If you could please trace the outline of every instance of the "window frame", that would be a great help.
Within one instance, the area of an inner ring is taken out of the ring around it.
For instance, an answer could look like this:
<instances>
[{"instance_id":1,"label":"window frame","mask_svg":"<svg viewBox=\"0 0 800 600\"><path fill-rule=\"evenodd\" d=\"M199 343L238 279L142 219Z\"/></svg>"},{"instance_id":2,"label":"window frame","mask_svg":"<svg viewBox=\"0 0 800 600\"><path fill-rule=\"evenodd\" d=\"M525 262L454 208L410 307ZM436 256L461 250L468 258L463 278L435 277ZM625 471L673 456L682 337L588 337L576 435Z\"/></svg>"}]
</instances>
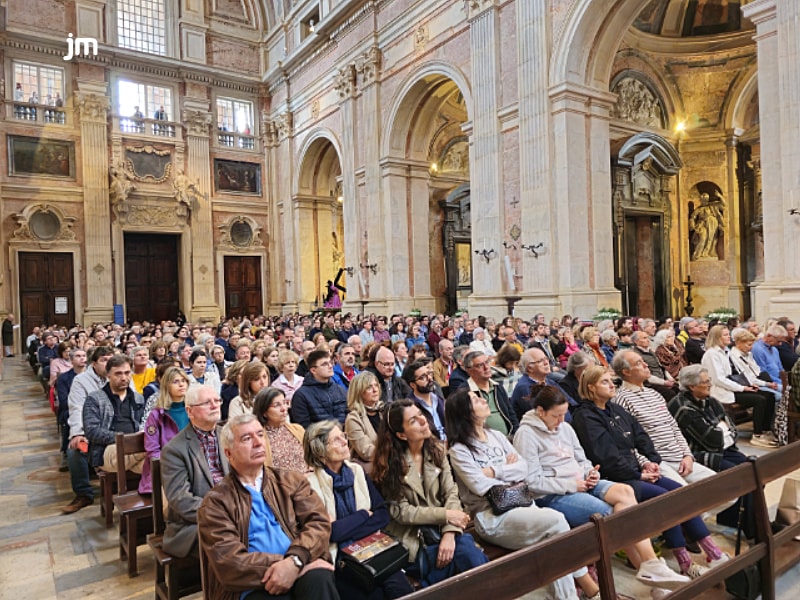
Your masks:
<instances>
[{"instance_id":1,"label":"window frame","mask_svg":"<svg viewBox=\"0 0 800 600\"><path fill-rule=\"evenodd\" d=\"M61 72L61 90L54 90L61 93L62 102L66 103L66 90L67 72L64 67L51 65L37 61L26 60L21 58L12 58L11 63L12 83L10 87L10 99L14 100L14 94L17 82L17 75L16 68L17 64L35 67L37 71L37 85L41 86L41 69L50 69ZM42 93L43 90L40 88L36 90L39 97L39 102L43 105L45 104L44 99L47 95ZM20 101L27 103L30 96L30 92Z\"/></svg>"},{"instance_id":2,"label":"window frame","mask_svg":"<svg viewBox=\"0 0 800 600\"><path fill-rule=\"evenodd\" d=\"M216 146L233 150L258 151L258 142L256 118L256 102L253 98L231 96L223 93L215 93L213 100L214 111L213 115L215 127L214 136ZM237 131L236 112L237 114L236 103L243 105L249 105L250 117L250 127L250 134ZM231 103L233 125L232 129L222 129L223 123L220 119L220 102L227 102ZM230 137L229 144L222 141L223 137ZM247 141L252 138L252 142Z\"/></svg>"},{"instance_id":3,"label":"window frame","mask_svg":"<svg viewBox=\"0 0 800 600\"><path fill-rule=\"evenodd\" d=\"M119 24L120 10L118 1L107 4L109 12L106 22L106 35L109 42L124 51L140 53L156 57L160 56L165 57L175 58L179 49L179 28L176 17L177 9L173 0L158 0L162 3L164 10L164 53L160 54L135 48L131 48L120 45L120 29Z\"/></svg>"}]
</instances>

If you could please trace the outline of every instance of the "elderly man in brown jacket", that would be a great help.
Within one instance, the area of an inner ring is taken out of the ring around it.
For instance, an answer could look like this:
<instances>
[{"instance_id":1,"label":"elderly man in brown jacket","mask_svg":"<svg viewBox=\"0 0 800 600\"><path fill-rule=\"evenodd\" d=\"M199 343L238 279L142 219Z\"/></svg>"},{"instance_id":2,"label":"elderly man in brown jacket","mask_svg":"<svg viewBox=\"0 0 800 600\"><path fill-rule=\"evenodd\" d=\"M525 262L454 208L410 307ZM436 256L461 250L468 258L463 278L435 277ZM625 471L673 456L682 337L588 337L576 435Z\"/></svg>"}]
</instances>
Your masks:
<instances>
[{"instance_id":1,"label":"elderly man in brown jacket","mask_svg":"<svg viewBox=\"0 0 800 600\"><path fill-rule=\"evenodd\" d=\"M338 600L331 560L328 549L331 526L327 511L302 474L264 467L266 444L264 430L252 414L233 417L223 429L220 442L232 472L205 496L198 514L198 523L201 557L206 569L205 587L208 598L216 600L240 600L244 591L249 600L284 598L316 600Z\"/></svg>"}]
</instances>

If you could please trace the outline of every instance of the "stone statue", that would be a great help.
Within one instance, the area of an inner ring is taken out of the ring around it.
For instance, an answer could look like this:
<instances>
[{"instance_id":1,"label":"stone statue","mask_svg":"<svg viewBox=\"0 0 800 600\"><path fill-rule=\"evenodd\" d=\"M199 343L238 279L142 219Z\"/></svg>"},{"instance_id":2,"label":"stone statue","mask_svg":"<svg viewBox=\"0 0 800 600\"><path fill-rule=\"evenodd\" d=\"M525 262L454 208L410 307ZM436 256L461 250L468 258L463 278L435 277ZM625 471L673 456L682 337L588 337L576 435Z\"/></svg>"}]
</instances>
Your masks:
<instances>
[{"instance_id":1,"label":"stone statue","mask_svg":"<svg viewBox=\"0 0 800 600\"><path fill-rule=\"evenodd\" d=\"M203 194L199 190L198 183L193 182L186 176L182 170L178 170L173 182L174 196L179 205L178 210L180 216L184 216L196 208L200 200L204 198Z\"/></svg>"},{"instance_id":2,"label":"stone statue","mask_svg":"<svg viewBox=\"0 0 800 600\"><path fill-rule=\"evenodd\" d=\"M122 161L116 166L110 166L109 171L110 180L109 187L109 197L112 207L116 208L118 212L125 212L125 204L129 195L136 187L133 183L134 177L132 173Z\"/></svg>"},{"instance_id":3,"label":"stone statue","mask_svg":"<svg viewBox=\"0 0 800 600\"><path fill-rule=\"evenodd\" d=\"M689 220L689 228L694 238L694 248L690 257L694 261L706 258L719 259L716 248L716 242L724 226L723 207L723 201L716 197L712 200L708 193L701 193L700 198L701 205L695 208Z\"/></svg>"}]
</instances>

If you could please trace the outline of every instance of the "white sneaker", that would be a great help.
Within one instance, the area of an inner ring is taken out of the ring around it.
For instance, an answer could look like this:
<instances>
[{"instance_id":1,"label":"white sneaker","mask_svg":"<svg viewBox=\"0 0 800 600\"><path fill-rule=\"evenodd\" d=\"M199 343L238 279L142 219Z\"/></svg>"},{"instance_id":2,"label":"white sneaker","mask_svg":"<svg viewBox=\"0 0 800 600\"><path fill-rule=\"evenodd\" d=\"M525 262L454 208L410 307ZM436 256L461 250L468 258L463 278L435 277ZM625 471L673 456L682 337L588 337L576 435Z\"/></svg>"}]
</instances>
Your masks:
<instances>
[{"instance_id":1,"label":"white sneaker","mask_svg":"<svg viewBox=\"0 0 800 600\"><path fill-rule=\"evenodd\" d=\"M769 448L773 448L778 446L777 442L771 439L765 434L753 434L750 440L750 444L757 447Z\"/></svg>"},{"instance_id":2,"label":"white sneaker","mask_svg":"<svg viewBox=\"0 0 800 600\"><path fill-rule=\"evenodd\" d=\"M655 558L641 563L640 567L636 575L636 579L645 584L653 587L666 588L672 590L676 589L690 581L689 577L680 574L670 569L663 558Z\"/></svg>"},{"instance_id":3,"label":"white sneaker","mask_svg":"<svg viewBox=\"0 0 800 600\"><path fill-rule=\"evenodd\" d=\"M667 597L671 594L671 590L660 588L653 588L650 590L651 600L661 600Z\"/></svg>"},{"instance_id":4,"label":"white sneaker","mask_svg":"<svg viewBox=\"0 0 800 600\"><path fill-rule=\"evenodd\" d=\"M723 552L719 559L713 560L707 560L707 566L710 568L714 568L729 561L731 557L727 553Z\"/></svg>"},{"instance_id":5,"label":"white sneaker","mask_svg":"<svg viewBox=\"0 0 800 600\"><path fill-rule=\"evenodd\" d=\"M710 570L708 567L705 567L693 562L689 568L684 574L693 580L698 578L702 576Z\"/></svg>"}]
</instances>

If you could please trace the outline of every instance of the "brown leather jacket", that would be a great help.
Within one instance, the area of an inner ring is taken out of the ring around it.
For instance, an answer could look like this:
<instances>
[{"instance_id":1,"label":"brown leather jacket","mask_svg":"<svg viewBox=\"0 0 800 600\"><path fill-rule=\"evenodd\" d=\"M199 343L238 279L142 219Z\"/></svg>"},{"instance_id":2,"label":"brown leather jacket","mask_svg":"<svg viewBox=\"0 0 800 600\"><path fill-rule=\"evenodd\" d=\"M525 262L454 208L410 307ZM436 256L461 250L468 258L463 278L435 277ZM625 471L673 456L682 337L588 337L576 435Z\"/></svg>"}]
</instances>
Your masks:
<instances>
[{"instance_id":1,"label":"brown leather jacket","mask_svg":"<svg viewBox=\"0 0 800 600\"><path fill-rule=\"evenodd\" d=\"M198 528L201 552L206 555L206 597L215 600L237 600L243 591L263 588L262 578L266 570L272 563L282 560L285 556L248 551L248 534L251 509L251 495L240 482L232 469L230 474L206 495L198 512ZM328 550L331 527L327 511L319 497L302 474L280 469L265 468L262 488L265 501L272 509L278 522L291 541L287 554L295 554L306 564L319 558L332 561Z\"/></svg>"}]
</instances>

